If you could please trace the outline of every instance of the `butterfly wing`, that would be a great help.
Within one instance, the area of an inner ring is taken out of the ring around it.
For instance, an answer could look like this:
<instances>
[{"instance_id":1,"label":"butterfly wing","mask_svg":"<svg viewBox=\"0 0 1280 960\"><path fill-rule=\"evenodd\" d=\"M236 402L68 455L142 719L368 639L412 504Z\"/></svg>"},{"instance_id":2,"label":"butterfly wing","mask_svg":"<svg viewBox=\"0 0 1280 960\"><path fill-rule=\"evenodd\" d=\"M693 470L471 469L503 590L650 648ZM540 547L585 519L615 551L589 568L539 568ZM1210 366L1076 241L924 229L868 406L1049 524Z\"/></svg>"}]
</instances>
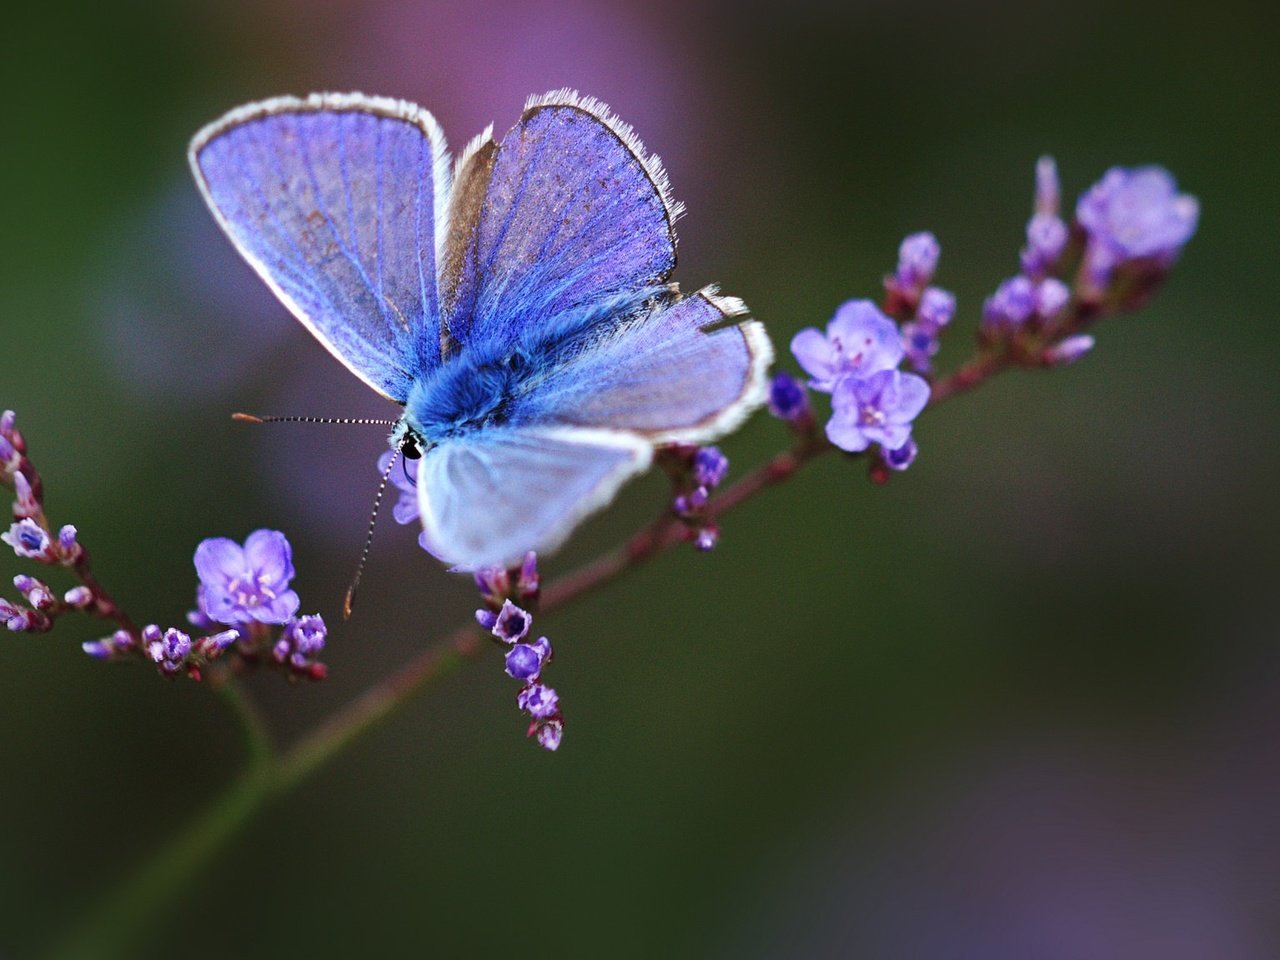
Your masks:
<instances>
[{"instance_id":1,"label":"butterfly wing","mask_svg":"<svg viewBox=\"0 0 1280 960\"><path fill-rule=\"evenodd\" d=\"M664 283L676 264L673 224L681 209L669 196L666 177L657 158L648 156L630 129L596 101L565 90L529 100L520 121L496 145L485 136L472 143L460 163L443 281L448 329L460 344L514 343L525 327L621 294Z\"/></svg>"},{"instance_id":2,"label":"butterfly wing","mask_svg":"<svg viewBox=\"0 0 1280 960\"><path fill-rule=\"evenodd\" d=\"M692 295L664 299L596 336L579 349L567 351L563 361L548 371L512 412L524 422L628 431L640 434L653 443L702 443L730 430L765 400L766 372L773 358L772 346L760 322L740 319L747 310L739 299L718 296L713 287Z\"/></svg>"},{"instance_id":3,"label":"butterfly wing","mask_svg":"<svg viewBox=\"0 0 1280 960\"><path fill-rule=\"evenodd\" d=\"M353 95L322 94L303 99L284 97L240 107L198 132L188 153L195 178L217 220L241 253L292 312L351 371L383 395L403 403L412 380L440 364L441 342L437 251L447 231L445 206L450 186L449 160L443 135L429 113L402 101Z\"/></svg>"},{"instance_id":4,"label":"butterfly wing","mask_svg":"<svg viewBox=\"0 0 1280 960\"><path fill-rule=\"evenodd\" d=\"M418 494L426 547L441 560L466 568L516 564L528 549L553 550L585 516L607 503L625 480L649 467L652 446L640 437L612 432L562 428L532 429L493 429L479 431L435 446L423 457L418 470Z\"/></svg>"}]
</instances>

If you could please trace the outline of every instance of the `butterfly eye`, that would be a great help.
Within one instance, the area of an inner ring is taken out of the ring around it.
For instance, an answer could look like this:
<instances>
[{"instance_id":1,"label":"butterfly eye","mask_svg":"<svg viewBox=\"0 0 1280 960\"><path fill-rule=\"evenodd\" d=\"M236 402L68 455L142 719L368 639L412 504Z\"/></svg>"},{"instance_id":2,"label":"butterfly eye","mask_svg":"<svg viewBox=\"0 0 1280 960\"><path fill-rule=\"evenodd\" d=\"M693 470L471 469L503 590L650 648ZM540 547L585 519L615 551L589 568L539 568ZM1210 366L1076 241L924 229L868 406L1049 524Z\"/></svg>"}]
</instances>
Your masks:
<instances>
[{"instance_id":1,"label":"butterfly eye","mask_svg":"<svg viewBox=\"0 0 1280 960\"><path fill-rule=\"evenodd\" d=\"M417 460L421 458L422 453L416 441L411 437L407 435L401 440L399 449L401 454L405 460Z\"/></svg>"}]
</instances>

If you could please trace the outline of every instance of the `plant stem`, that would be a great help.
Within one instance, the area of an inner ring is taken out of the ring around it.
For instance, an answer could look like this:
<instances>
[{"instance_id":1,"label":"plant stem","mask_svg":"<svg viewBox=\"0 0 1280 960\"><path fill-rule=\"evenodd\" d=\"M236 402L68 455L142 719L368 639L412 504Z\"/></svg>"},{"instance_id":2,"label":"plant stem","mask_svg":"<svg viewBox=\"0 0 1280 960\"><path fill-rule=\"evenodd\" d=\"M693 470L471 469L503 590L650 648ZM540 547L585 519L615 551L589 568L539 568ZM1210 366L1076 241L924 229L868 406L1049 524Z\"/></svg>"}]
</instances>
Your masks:
<instances>
[{"instance_id":1,"label":"plant stem","mask_svg":"<svg viewBox=\"0 0 1280 960\"><path fill-rule=\"evenodd\" d=\"M383 719L487 648L486 638L475 625L465 625L434 644L340 710L283 754L274 753L256 708L230 677L219 678L218 691L240 722L251 766L246 773L72 933L53 956L62 958L129 956L151 917L179 896L186 884L271 798L295 787ZM665 509L664 513L622 545L550 583L542 595L541 610L548 613L612 581L689 538L689 527ZM739 479L709 502L707 515L721 517L771 486L784 482L814 458L835 449L811 427L798 433L797 443ZM929 407L976 386L1009 365L1003 358L984 353L933 385Z\"/></svg>"}]
</instances>

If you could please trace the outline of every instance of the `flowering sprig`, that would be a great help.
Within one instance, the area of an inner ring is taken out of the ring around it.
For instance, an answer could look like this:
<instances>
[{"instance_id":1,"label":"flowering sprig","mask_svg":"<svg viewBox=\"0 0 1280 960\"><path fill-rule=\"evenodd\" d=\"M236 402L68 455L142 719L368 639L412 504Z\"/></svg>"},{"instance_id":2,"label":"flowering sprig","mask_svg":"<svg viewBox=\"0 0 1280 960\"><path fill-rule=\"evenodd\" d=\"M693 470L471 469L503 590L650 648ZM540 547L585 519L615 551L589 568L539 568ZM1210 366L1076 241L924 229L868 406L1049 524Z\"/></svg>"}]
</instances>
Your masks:
<instances>
[{"instance_id":1,"label":"flowering sprig","mask_svg":"<svg viewBox=\"0 0 1280 960\"><path fill-rule=\"evenodd\" d=\"M320 616L295 617L300 599L288 586L294 575L289 542L277 531L258 530L242 546L224 538L205 539L196 550L195 563L199 580L196 608L187 617L195 633L151 623L138 627L91 572L89 556L74 525L62 525L55 534L44 509L44 483L27 454L27 445L12 410L0 414L0 483L14 491L13 522L0 537L18 558L68 570L79 582L59 595L45 580L20 573L13 582L22 602L0 597L0 619L11 632L43 633L51 631L62 616L78 613L115 624L110 635L81 643L85 654L102 661L140 660L152 663L162 676L202 679L209 666L232 650L232 668L261 663L283 669L290 678L323 679L327 668L315 658L325 644L326 628Z\"/></svg>"},{"instance_id":2,"label":"flowering sprig","mask_svg":"<svg viewBox=\"0 0 1280 960\"><path fill-rule=\"evenodd\" d=\"M553 648L545 635L529 643L528 638L540 596L540 580L535 552L528 552L520 567L509 570L502 568L483 568L474 575L484 606L476 611L476 621L503 647L505 673L524 684L517 695L517 707L532 718L526 733L547 750L555 751L561 743L564 725L558 693L541 682L542 671L553 659Z\"/></svg>"},{"instance_id":3,"label":"flowering sprig","mask_svg":"<svg viewBox=\"0 0 1280 960\"><path fill-rule=\"evenodd\" d=\"M1175 180L1162 168L1113 169L1080 197L1071 226L1060 217L1060 185L1055 162L1046 156L1037 163L1034 207L1020 255L1021 272L1003 281L984 304L975 355L950 376L930 382L941 335L955 316L956 299L949 291L932 285L942 249L931 233L915 233L901 243L896 271L884 278L885 297L879 308L867 300L851 300L839 308L824 332L809 327L792 340L792 351L814 390L832 394L832 416L824 428L828 444L856 455L872 449L871 478L879 483L913 463L919 450L911 430L915 419L928 405L975 386L994 373L1010 367L1054 368L1072 364L1094 347L1094 338L1083 331L1105 316L1142 307L1162 283L1197 226L1198 204L1194 197L1177 193ZM814 423L803 386L788 374L779 373L771 385L768 409L813 444ZM897 370L904 357L919 376Z\"/></svg>"}]
</instances>

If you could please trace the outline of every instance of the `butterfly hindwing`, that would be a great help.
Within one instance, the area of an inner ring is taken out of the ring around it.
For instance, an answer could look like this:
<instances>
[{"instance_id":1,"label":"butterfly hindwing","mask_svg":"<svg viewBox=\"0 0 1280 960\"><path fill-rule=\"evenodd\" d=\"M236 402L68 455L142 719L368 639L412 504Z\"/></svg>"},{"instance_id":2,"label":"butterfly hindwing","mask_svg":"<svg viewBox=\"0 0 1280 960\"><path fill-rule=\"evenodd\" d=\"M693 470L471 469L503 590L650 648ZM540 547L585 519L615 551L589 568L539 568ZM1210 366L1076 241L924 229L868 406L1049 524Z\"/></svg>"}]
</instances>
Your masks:
<instances>
[{"instance_id":1,"label":"butterfly hindwing","mask_svg":"<svg viewBox=\"0 0 1280 960\"><path fill-rule=\"evenodd\" d=\"M196 134L189 156L198 183L219 222L240 251L301 322L354 373L380 393L403 403L411 380L439 365L441 346L437 247L443 243L450 167L443 135L428 113L408 103L382 98L325 94L301 100L287 96L239 108Z\"/></svg>"},{"instance_id":2,"label":"butterfly hindwing","mask_svg":"<svg viewBox=\"0 0 1280 960\"><path fill-rule=\"evenodd\" d=\"M528 549L553 550L585 516L607 503L625 480L648 467L652 453L651 444L639 437L617 432L563 428L541 429L509 429L493 428L439 444L425 455L418 469L418 494L426 545L439 559L468 568L516 564Z\"/></svg>"},{"instance_id":3,"label":"butterfly hindwing","mask_svg":"<svg viewBox=\"0 0 1280 960\"><path fill-rule=\"evenodd\" d=\"M746 307L737 299L718 296L712 287L689 296L663 299L595 338L589 348L573 352L563 364L549 371L517 408L517 415L531 422L633 431L655 443L700 442L725 433L763 400L766 372L774 354L760 323L741 319Z\"/></svg>"},{"instance_id":4,"label":"butterfly hindwing","mask_svg":"<svg viewBox=\"0 0 1280 960\"><path fill-rule=\"evenodd\" d=\"M680 209L668 196L666 177L657 159L648 156L630 130L596 101L563 91L530 100L519 122L496 144L477 144L472 162L462 165L471 179L471 200L451 236L464 249L448 252L446 263L459 265L456 272L447 271L448 329L461 344L514 342L528 325L548 322L559 315L626 292L664 283L675 265L674 221Z\"/></svg>"}]
</instances>

